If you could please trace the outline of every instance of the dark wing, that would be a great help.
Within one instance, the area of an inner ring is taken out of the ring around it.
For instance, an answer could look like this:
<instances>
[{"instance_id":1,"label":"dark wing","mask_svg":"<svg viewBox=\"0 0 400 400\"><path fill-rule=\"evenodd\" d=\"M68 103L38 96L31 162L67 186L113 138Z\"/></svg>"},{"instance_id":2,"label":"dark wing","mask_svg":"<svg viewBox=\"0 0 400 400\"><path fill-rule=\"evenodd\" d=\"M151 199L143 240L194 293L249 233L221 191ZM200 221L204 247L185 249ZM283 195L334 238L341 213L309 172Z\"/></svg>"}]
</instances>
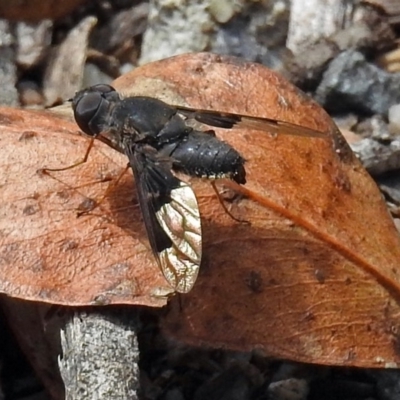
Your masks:
<instances>
[{"instance_id":1,"label":"dark wing","mask_svg":"<svg viewBox=\"0 0 400 400\"><path fill-rule=\"evenodd\" d=\"M201 262L202 246L201 220L197 200L193 191L189 185L175 177L171 171L171 164L168 160L158 157L157 152L150 146L136 144L126 149L134 175L140 205L150 244L163 274L170 285L178 292L185 293L191 290L196 280Z\"/></svg>"},{"instance_id":2,"label":"dark wing","mask_svg":"<svg viewBox=\"0 0 400 400\"><path fill-rule=\"evenodd\" d=\"M244 128L264 131L274 135L279 134L293 135L297 136L326 138L328 136L325 133L309 128L283 121L267 118L248 116L238 114L208 110L201 110L188 107L178 106L174 106L181 114L187 118L196 120L202 123L219 128L232 129L237 128L244 129Z\"/></svg>"}]
</instances>

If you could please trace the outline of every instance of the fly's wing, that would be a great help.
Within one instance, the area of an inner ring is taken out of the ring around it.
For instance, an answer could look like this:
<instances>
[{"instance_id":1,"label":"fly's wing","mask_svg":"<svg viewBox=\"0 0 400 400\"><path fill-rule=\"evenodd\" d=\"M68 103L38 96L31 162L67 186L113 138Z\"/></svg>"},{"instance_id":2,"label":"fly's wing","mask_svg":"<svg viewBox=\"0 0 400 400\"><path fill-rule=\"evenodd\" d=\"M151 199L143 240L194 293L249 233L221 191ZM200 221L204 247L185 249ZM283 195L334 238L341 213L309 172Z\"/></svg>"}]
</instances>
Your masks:
<instances>
[{"instance_id":1,"label":"fly's wing","mask_svg":"<svg viewBox=\"0 0 400 400\"><path fill-rule=\"evenodd\" d=\"M326 134L309 128L283 121L272 119L259 117L247 116L238 114L208 110L199 110L188 107L174 106L184 117L197 120L197 121L214 127L227 129L244 128L264 131L274 135L278 134L295 135L295 136L310 137L327 138Z\"/></svg>"},{"instance_id":2,"label":"fly's wing","mask_svg":"<svg viewBox=\"0 0 400 400\"><path fill-rule=\"evenodd\" d=\"M139 201L150 244L163 274L167 281L177 292L184 293L189 292L195 283L201 262L202 246L201 220L197 200L193 191L189 185L172 175L170 162L159 157L154 149L148 146L136 145L128 147L126 151L134 174Z\"/></svg>"}]
</instances>

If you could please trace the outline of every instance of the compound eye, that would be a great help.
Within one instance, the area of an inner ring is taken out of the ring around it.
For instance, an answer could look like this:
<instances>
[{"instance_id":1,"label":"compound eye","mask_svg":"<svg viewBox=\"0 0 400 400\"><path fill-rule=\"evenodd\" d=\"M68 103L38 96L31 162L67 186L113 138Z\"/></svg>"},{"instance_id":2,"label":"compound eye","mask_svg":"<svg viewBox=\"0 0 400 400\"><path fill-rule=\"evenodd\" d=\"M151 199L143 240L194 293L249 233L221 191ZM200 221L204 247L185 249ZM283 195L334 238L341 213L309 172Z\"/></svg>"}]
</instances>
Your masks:
<instances>
[{"instance_id":1,"label":"compound eye","mask_svg":"<svg viewBox=\"0 0 400 400\"><path fill-rule=\"evenodd\" d=\"M111 92L115 92L116 91L112 86L105 84L98 84L93 86L88 89L89 90L93 92L99 92L103 94L107 94Z\"/></svg>"},{"instance_id":2,"label":"compound eye","mask_svg":"<svg viewBox=\"0 0 400 400\"><path fill-rule=\"evenodd\" d=\"M106 84L99 84L77 92L72 100L72 106L76 122L83 132L90 136L97 136L103 129L107 113L112 104L119 100L118 92L111 86Z\"/></svg>"},{"instance_id":3,"label":"compound eye","mask_svg":"<svg viewBox=\"0 0 400 400\"><path fill-rule=\"evenodd\" d=\"M93 92L83 91L76 94L73 100L72 105L76 122L82 131L91 136L96 136L99 132L94 131L91 123L94 119L98 111L101 107L103 100L101 92Z\"/></svg>"}]
</instances>

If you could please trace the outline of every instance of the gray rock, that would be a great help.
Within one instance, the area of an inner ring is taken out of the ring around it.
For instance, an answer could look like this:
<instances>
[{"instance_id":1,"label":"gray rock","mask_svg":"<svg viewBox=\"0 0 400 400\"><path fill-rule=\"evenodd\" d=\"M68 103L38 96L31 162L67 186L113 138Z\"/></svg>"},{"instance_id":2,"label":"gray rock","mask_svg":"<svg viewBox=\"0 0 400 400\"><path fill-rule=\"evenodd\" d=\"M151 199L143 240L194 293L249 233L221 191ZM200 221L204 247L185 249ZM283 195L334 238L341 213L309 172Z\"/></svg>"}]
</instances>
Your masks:
<instances>
[{"instance_id":1,"label":"gray rock","mask_svg":"<svg viewBox=\"0 0 400 400\"><path fill-rule=\"evenodd\" d=\"M16 88L17 78L17 70L15 64L14 36L13 35L9 23L4 20L0 20L0 88L1 86L0 95L0 104L4 105L15 106L19 105L19 96Z\"/></svg>"},{"instance_id":2,"label":"gray rock","mask_svg":"<svg viewBox=\"0 0 400 400\"><path fill-rule=\"evenodd\" d=\"M290 378L285 380L271 383L268 388L269 400L306 400L308 395L309 390L307 381L303 379Z\"/></svg>"},{"instance_id":3,"label":"gray rock","mask_svg":"<svg viewBox=\"0 0 400 400\"><path fill-rule=\"evenodd\" d=\"M45 56L51 43L52 27L54 26L50 20L44 20L38 23L19 22L16 26L16 39L17 43L16 50L16 61L18 65L24 69L30 68L38 64Z\"/></svg>"},{"instance_id":4,"label":"gray rock","mask_svg":"<svg viewBox=\"0 0 400 400\"><path fill-rule=\"evenodd\" d=\"M391 106L400 102L400 73L389 73L368 62L363 55L357 51L349 50L341 53L330 63L316 92L316 100L328 110L332 112L346 112L355 111L370 114L381 114L386 115Z\"/></svg>"}]
</instances>

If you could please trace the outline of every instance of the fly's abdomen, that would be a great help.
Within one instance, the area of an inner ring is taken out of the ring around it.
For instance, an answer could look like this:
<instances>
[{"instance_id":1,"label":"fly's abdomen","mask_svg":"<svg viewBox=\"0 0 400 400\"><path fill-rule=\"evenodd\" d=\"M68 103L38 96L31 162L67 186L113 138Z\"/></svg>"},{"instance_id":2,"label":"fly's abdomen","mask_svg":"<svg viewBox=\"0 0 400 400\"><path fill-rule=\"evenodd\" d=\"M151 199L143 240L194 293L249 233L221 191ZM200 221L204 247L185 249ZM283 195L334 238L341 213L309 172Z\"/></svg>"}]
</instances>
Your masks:
<instances>
[{"instance_id":1,"label":"fly's abdomen","mask_svg":"<svg viewBox=\"0 0 400 400\"><path fill-rule=\"evenodd\" d=\"M244 164L245 161L237 151L227 143L223 142L211 134L200 132L193 132L179 142L171 143L163 147L160 151L163 155L172 157L173 161L173 167L178 170L192 176L210 178L208 179L228 178L233 180L240 184L246 183Z\"/></svg>"}]
</instances>

